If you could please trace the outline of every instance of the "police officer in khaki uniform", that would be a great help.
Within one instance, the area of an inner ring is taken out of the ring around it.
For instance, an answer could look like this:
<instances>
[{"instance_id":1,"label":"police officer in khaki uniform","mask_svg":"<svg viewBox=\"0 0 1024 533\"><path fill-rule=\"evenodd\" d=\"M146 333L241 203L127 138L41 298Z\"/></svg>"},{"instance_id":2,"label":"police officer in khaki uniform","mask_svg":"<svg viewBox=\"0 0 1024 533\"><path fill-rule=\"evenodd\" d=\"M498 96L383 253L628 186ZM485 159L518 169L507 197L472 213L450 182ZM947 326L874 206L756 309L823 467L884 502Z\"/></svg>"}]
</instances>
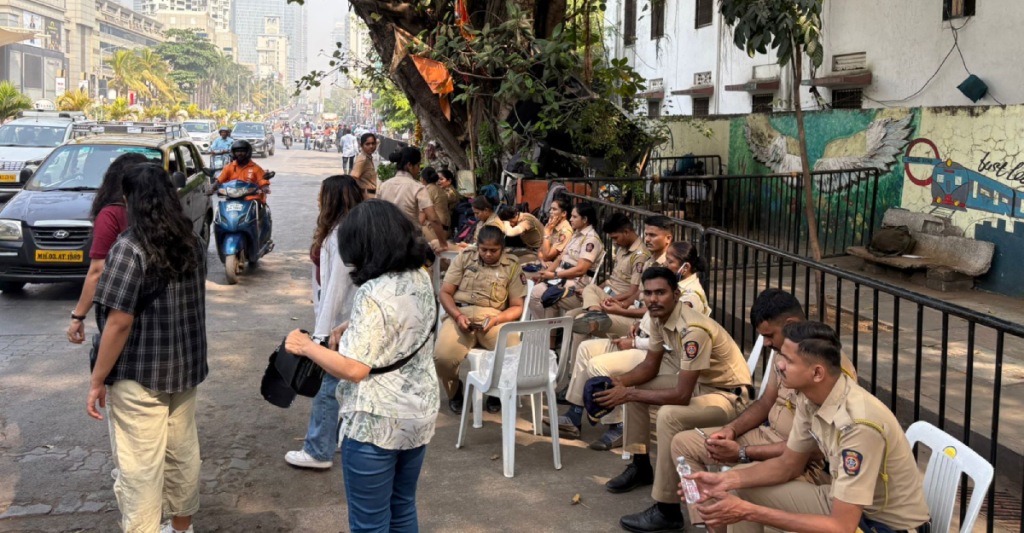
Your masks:
<instances>
[{"instance_id":1,"label":"police officer in khaki uniform","mask_svg":"<svg viewBox=\"0 0 1024 533\"><path fill-rule=\"evenodd\" d=\"M787 325L783 331L785 340L774 361L784 386L798 391L793 425L783 455L745 468L736 468L720 474L704 472L694 475L704 501L696 506L707 526L717 528L731 525L730 530L738 532L762 532L766 525L783 531L802 532L872 530L880 524L894 531L928 531L929 513L923 492L923 481L910 445L898 421L885 405L841 371L841 347L838 337L830 327L819 322L804 321ZM795 478L804 472L813 454L820 451L830 465L831 485L816 485Z\"/></svg>"},{"instance_id":2,"label":"police officer in khaki uniform","mask_svg":"<svg viewBox=\"0 0 1024 533\"><path fill-rule=\"evenodd\" d=\"M421 154L417 148L406 147L389 155L389 160L397 165L397 174L377 187L377 198L388 201L399 207L414 224L423 228L424 236L436 252L447 249L447 242L438 238L445 235L439 218L434 208L434 204L426 188L419 180Z\"/></svg>"},{"instance_id":3,"label":"police officer in khaki uniform","mask_svg":"<svg viewBox=\"0 0 1024 533\"><path fill-rule=\"evenodd\" d=\"M539 258L546 267L558 260L573 235L573 229L568 220L572 209L569 201L563 197L556 197L551 204L548 215L548 221L544 229L544 241L538 253Z\"/></svg>"},{"instance_id":4,"label":"police officer in khaki uniform","mask_svg":"<svg viewBox=\"0 0 1024 533\"><path fill-rule=\"evenodd\" d=\"M537 253L541 248L544 242L544 225L530 213L522 213L516 206L506 205L499 208L497 212L499 218L503 223L509 247L523 247L531 251L534 261Z\"/></svg>"},{"instance_id":5,"label":"police officer in khaki uniform","mask_svg":"<svg viewBox=\"0 0 1024 533\"><path fill-rule=\"evenodd\" d=\"M459 376L459 366L471 349L477 347L493 350L496 343L500 324L518 320L521 316L526 293L525 284L526 279L514 255L505 253L504 234L500 229L489 226L482 229L477 247L460 253L453 261L445 276L439 296L440 302L447 315L441 327L434 353L436 370L449 398L449 406L455 413L461 413L463 398Z\"/></svg>"},{"instance_id":6,"label":"police officer in khaki uniform","mask_svg":"<svg viewBox=\"0 0 1024 533\"><path fill-rule=\"evenodd\" d=\"M696 431L683 431L672 436L672 458L684 456L694 473L706 471L708 465L730 465L766 460L782 454L791 429L794 416L796 391L779 385L779 377L772 366L764 393L737 417L721 428L703 428L703 434ZM684 525L677 495L678 477L674 473L666 478L659 469L655 474L652 496L656 503L642 512L623 516L619 523L627 530L637 532L680 530ZM806 320L800 302L790 294L779 289L767 289L757 297L750 310L750 319L757 332L764 337L764 346L769 349L781 346L784 340L782 330L785 325ZM823 461L815 460L809 463L801 478L815 484L828 484L830 480ZM857 379L852 362L843 355L843 372ZM688 510L691 524L699 524L704 522L692 505Z\"/></svg>"},{"instance_id":7,"label":"police officer in khaki uniform","mask_svg":"<svg viewBox=\"0 0 1024 533\"><path fill-rule=\"evenodd\" d=\"M634 454L633 463L620 475L608 481L605 487L611 492L625 492L653 482L654 474L648 457L650 438L650 408L659 406L657 418L660 450L668 451L672 436L679 431L696 427L718 426L735 417L753 396L750 373L743 355L736 343L720 325L679 301L680 293L675 273L665 267L653 267L642 274L644 296L648 311L653 320L649 349L643 362L631 371L612 379L614 388L594 396L601 405L612 408L626 403L625 450ZM674 463L668 453L658 453L657 467L660 471L674 472ZM677 375L669 375L659 371L665 360L679 367ZM672 431L662 443L662 427ZM667 357L666 348L671 352Z\"/></svg>"},{"instance_id":8,"label":"police officer in khaki uniform","mask_svg":"<svg viewBox=\"0 0 1024 533\"><path fill-rule=\"evenodd\" d=\"M570 221L575 233L558 260L546 269L539 272L535 278L537 284L531 297L530 306L531 317L540 318L551 318L559 316L566 311L580 307L582 303L581 294L586 285L591 282L604 251L603 242L592 225L596 220L596 210L592 204L582 202L572 209ZM544 308L542 298L546 290L554 285L562 286L564 295L553 305Z\"/></svg>"},{"instance_id":9,"label":"police officer in khaki uniform","mask_svg":"<svg viewBox=\"0 0 1024 533\"><path fill-rule=\"evenodd\" d=\"M488 226L496 227L504 232L504 225L495 213L494 206L484 195L477 195L473 200L471 205L474 216L478 222L474 230L473 243L476 243L482 228Z\"/></svg>"}]
</instances>

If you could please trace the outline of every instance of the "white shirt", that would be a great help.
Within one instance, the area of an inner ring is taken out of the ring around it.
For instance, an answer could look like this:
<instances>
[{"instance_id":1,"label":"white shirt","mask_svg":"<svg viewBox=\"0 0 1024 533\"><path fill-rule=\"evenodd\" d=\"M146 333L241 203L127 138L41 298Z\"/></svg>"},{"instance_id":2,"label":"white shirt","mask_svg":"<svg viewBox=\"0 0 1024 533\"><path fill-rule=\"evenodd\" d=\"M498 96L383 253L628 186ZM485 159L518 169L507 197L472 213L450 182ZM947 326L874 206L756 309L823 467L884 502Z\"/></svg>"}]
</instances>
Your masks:
<instances>
[{"instance_id":1,"label":"white shirt","mask_svg":"<svg viewBox=\"0 0 1024 533\"><path fill-rule=\"evenodd\" d=\"M322 245L320 256L320 274L321 284L316 283L315 267L312 275L315 318L314 337L326 337L330 335L331 330L350 318L356 287L351 277L352 268L344 264L339 253L337 243L338 225L328 235Z\"/></svg>"},{"instance_id":2,"label":"white shirt","mask_svg":"<svg viewBox=\"0 0 1024 533\"><path fill-rule=\"evenodd\" d=\"M343 157L356 157L358 150L358 139L353 134L349 133L341 137L340 142L342 150L341 152Z\"/></svg>"}]
</instances>

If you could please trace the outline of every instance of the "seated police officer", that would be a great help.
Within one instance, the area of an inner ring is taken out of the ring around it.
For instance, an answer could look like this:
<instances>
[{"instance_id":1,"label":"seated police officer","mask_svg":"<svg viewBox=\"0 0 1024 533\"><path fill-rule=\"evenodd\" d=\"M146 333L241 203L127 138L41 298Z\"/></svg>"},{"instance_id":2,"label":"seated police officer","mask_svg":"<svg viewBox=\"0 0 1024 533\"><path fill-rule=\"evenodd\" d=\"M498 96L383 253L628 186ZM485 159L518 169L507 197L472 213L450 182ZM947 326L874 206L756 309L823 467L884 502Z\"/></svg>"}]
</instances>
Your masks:
<instances>
[{"instance_id":1,"label":"seated police officer","mask_svg":"<svg viewBox=\"0 0 1024 533\"><path fill-rule=\"evenodd\" d=\"M526 279L515 257L505 252L505 233L496 226L484 226L480 230L476 247L460 253L452 262L446 273L439 296L439 300L447 315L441 327L434 353L437 374L448 395L450 409L457 414L461 413L463 406L462 384L459 378L459 366L471 349L478 347L494 350L500 325L520 319L524 307ZM488 410L494 412L500 410L500 403L495 399L488 399Z\"/></svg>"},{"instance_id":2,"label":"seated police officer","mask_svg":"<svg viewBox=\"0 0 1024 533\"><path fill-rule=\"evenodd\" d=\"M774 362L782 385L798 391L793 427L782 455L746 468L736 468L723 473L701 472L693 475L701 492L701 499L697 509L707 526L743 533L764 531L765 526L797 533L818 533L824 531L913 531L924 533L929 530L929 513L923 492L923 481L910 445L898 421L885 405L841 370L841 346L838 336L827 324L806 321L787 325L783 331L785 340ZM828 460L832 479L830 485L816 485L797 478L818 451Z\"/></svg>"}]
</instances>

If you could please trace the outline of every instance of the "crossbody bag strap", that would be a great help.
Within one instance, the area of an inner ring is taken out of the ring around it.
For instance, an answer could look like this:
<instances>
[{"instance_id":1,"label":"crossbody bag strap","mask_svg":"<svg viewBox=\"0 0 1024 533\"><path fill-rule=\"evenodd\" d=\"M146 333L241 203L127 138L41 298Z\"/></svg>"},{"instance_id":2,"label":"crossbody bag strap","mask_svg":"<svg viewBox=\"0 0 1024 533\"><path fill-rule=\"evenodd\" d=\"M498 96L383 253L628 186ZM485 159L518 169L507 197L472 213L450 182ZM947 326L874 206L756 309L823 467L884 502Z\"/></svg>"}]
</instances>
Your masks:
<instances>
[{"instance_id":1,"label":"crossbody bag strap","mask_svg":"<svg viewBox=\"0 0 1024 533\"><path fill-rule=\"evenodd\" d=\"M400 369L413 359L426 344L434 334L435 327L431 326L428 330L424 339L408 355L388 365L381 367L371 368L369 374L376 375L387 373ZM436 298L433 298L435 310L434 317L432 324L436 324L439 312L439 306Z\"/></svg>"}]
</instances>

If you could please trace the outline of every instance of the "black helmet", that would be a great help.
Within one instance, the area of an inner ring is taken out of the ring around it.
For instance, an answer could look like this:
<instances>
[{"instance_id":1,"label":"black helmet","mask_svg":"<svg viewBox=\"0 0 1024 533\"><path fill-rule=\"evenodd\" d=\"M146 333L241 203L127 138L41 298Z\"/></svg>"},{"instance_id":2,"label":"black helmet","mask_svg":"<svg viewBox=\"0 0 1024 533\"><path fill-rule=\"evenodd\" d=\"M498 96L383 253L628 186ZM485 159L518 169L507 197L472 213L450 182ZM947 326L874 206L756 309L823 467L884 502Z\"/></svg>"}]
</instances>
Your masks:
<instances>
[{"instance_id":1,"label":"black helmet","mask_svg":"<svg viewBox=\"0 0 1024 533\"><path fill-rule=\"evenodd\" d=\"M237 151L245 151L247 156L251 157L252 153L252 146L248 141L244 140L235 140L231 146L231 153L233 154Z\"/></svg>"}]
</instances>

